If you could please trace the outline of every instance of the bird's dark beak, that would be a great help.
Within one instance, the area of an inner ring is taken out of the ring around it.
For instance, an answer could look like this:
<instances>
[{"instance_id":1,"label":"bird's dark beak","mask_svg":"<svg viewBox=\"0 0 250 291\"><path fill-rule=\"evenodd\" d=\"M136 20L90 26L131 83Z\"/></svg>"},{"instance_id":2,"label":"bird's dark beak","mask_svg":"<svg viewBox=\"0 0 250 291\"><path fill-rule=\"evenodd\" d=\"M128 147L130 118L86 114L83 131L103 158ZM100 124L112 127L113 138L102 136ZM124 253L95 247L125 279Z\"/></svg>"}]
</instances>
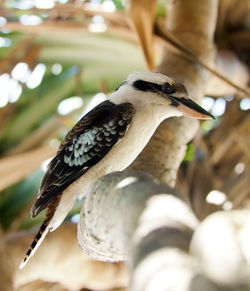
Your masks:
<instances>
[{"instance_id":1,"label":"bird's dark beak","mask_svg":"<svg viewBox=\"0 0 250 291\"><path fill-rule=\"evenodd\" d=\"M185 97L180 98L173 96L169 96L170 100L172 101L171 105L174 106L186 116L193 118L200 119L215 119L215 117L189 98L183 98Z\"/></svg>"}]
</instances>

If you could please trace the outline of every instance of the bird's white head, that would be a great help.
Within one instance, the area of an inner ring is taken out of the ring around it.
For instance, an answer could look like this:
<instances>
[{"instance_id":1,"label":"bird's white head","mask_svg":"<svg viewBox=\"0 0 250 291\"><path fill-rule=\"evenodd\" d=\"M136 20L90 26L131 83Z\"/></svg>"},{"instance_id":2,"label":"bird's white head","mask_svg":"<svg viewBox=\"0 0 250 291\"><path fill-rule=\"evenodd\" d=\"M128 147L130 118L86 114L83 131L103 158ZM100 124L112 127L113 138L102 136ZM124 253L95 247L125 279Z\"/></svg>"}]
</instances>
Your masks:
<instances>
[{"instance_id":1,"label":"bird's white head","mask_svg":"<svg viewBox=\"0 0 250 291\"><path fill-rule=\"evenodd\" d=\"M146 105L159 106L163 107L169 112L169 116L180 116L184 115L189 117L201 119L210 119L214 117L191 99L188 95L188 92L185 86L179 81L164 74L155 72L134 72L128 76L128 78L116 89L111 98L115 101L122 102L130 102L138 106Z\"/></svg>"}]
</instances>

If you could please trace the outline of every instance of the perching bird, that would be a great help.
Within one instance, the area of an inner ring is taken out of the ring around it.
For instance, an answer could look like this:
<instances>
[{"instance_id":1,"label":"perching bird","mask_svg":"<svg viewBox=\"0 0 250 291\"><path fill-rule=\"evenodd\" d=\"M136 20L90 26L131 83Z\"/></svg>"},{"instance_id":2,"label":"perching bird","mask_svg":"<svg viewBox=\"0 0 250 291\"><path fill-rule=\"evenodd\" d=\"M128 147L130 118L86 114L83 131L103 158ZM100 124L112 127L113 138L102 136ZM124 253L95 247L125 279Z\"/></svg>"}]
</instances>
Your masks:
<instances>
[{"instance_id":1,"label":"perching bird","mask_svg":"<svg viewBox=\"0 0 250 291\"><path fill-rule=\"evenodd\" d=\"M129 75L127 79L113 92L109 99L98 105L77 122L75 126L70 130L62 142L55 157L50 162L41 184L36 201L31 210L32 217L37 216L43 209L47 208L45 218L26 255L20 265L22 269L34 253L48 232L56 229L63 221L77 199L81 198L89 192L94 182L100 177L114 171L122 171L132 163L146 145L160 123L166 118L185 115L191 117L201 119L210 119L214 117L190 99L187 91L182 83L161 73L143 72L136 72Z\"/></svg>"}]
</instances>

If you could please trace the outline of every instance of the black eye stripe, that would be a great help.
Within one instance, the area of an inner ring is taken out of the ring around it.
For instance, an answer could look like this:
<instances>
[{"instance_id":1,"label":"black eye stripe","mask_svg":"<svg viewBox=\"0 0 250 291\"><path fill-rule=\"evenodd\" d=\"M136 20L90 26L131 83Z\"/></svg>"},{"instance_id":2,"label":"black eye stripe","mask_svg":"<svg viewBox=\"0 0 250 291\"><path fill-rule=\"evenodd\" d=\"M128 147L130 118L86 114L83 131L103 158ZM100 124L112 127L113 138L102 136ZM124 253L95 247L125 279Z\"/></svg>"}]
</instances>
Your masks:
<instances>
[{"instance_id":1,"label":"black eye stripe","mask_svg":"<svg viewBox=\"0 0 250 291\"><path fill-rule=\"evenodd\" d=\"M138 90L146 92L151 92L162 91L161 85L155 83L149 82L142 80L137 80L133 82L133 87Z\"/></svg>"},{"instance_id":2,"label":"black eye stripe","mask_svg":"<svg viewBox=\"0 0 250 291\"><path fill-rule=\"evenodd\" d=\"M138 90L140 91L147 92L155 92L160 91L166 94L172 94L176 92L176 90L173 86L168 83L166 83L162 84L162 85L146 81L142 80L137 80L133 82L133 87Z\"/></svg>"}]
</instances>

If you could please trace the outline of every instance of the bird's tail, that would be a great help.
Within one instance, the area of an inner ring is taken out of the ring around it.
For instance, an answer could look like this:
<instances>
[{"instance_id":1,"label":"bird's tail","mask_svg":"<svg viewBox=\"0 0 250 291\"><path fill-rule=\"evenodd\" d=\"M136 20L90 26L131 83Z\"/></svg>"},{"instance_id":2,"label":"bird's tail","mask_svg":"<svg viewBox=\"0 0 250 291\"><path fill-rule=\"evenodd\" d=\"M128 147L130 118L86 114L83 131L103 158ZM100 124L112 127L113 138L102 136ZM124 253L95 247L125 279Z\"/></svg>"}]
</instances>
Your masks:
<instances>
[{"instance_id":1,"label":"bird's tail","mask_svg":"<svg viewBox=\"0 0 250 291\"><path fill-rule=\"evenodd\" d=\"M29 248L24 258L20 264L19 267L21 270L25 266L31 257L33 256L37 249L40 245L47 234L49 230L49 225L50 219L45 219L41 226L40 226L39 230Z\"/></svg>"},{"instance_id":2,"label":"bird's tail","mask_svg":"<svg viewBox=\"0 0 250 291\"><path fill-rule=\"evenodd\" d=\"M48 205L44 221L43 222L39 229L39 230L29 248L24 258L20 264L19 267L21 270L26 265L29 260L34 254L46 236L49 230L56 229L53 227L53 223L52 219L55 213L55 210L59 203L61 198L61 195L57 195L59 196L55 199Z\"/></svg>"}]
</instances>

